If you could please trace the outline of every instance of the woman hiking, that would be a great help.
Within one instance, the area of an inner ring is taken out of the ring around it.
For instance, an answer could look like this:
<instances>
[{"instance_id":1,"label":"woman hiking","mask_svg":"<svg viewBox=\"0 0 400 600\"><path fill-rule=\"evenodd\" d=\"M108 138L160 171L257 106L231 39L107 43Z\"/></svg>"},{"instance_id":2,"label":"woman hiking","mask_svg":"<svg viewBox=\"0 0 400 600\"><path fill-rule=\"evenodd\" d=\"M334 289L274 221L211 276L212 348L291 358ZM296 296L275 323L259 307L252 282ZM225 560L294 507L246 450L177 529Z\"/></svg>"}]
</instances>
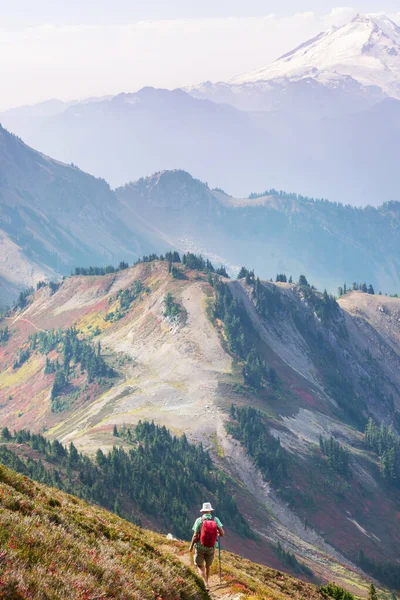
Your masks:
<instances>
[{"instance_id":1,"label":"woman hiking","mask_svg":"<svg viewBox=\"0 0 400 600\"><path fill-rule=\"evenodd\" d=\"M217 517L213 515L214 510L210 503L205 502L200 510L201 516L195 520L193 528L193 535L189 551L192 552L195 547L194 562L205 583L207 590L210 573L212 563L213 563L218 536L224 537L224 531L222 523Z\"/></svg>"}]
</instances>

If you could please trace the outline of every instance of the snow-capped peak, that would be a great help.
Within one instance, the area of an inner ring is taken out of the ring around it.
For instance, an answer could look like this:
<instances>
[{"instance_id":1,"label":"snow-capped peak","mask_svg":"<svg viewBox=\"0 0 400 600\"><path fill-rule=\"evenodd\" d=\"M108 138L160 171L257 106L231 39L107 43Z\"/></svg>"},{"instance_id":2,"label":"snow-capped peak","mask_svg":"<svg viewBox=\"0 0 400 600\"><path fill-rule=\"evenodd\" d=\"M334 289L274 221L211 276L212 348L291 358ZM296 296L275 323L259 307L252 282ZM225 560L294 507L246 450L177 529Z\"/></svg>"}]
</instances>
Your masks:
<instances>
[{"instance_id":1,"label":"snow-capped peak","mask_svg":"<svg viewBox=\"0 0 400 600\"><path fill-rule=\"evenodd\" d=\"M400 28L384 13L378 14L358 15L345 25L320 34L277 60L269 66L235 78L229 82L234 85L267 81L283 77L295 80L311 77L327 84L330 79L335 80L342 76L351 77L363 85L379 87L389 95L400 98Z\"/></svg>"}]
</instances>

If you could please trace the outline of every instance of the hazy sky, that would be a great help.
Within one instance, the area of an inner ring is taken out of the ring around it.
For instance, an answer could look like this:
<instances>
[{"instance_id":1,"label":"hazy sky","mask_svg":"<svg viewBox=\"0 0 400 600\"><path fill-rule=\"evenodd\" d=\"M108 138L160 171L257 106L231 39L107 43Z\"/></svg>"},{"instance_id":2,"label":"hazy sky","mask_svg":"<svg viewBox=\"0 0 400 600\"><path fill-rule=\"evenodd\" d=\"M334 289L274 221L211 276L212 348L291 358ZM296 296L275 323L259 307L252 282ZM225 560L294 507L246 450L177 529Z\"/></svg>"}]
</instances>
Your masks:
<instances>
[{"instance_id":1,"label":"hazy sky","mask_svg":"<svg viewBox=\"0 0 400 600\"><path fill-rule=\"evenodd\" d=\"M327 0L191 0L58 0L0 0L0 72L1 82L0 109L37 102L50 98L70 99L132 91L147 85L172 88L207 80L225 80L254 68L260 68L305 40L334 25L341 25L359 12L378 12L384 10L393 15L399 12L399 0L352 0L351 7L335 7Z\"/></svg>"}]
</instances>

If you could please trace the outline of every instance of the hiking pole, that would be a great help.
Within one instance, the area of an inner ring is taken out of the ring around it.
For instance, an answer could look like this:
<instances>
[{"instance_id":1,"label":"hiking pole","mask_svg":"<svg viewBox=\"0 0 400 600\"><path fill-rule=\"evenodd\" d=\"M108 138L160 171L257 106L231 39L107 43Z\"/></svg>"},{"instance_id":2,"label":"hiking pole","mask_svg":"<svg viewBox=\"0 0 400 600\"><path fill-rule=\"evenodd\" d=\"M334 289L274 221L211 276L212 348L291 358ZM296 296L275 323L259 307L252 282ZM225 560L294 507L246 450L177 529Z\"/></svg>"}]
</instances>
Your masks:
<instances>
[{"instance_id":1,"label":"hiking pole","mask_svg":"<svg viewBox=\"0 0 400 600\"><path fill-rule=\"evenodd\" d=\"M220 584L222 584L222 578L221 561L221 549L220 536L218 536L218 541L219 559L219 568L220 580Z\"/></svg>"}]
</instances>

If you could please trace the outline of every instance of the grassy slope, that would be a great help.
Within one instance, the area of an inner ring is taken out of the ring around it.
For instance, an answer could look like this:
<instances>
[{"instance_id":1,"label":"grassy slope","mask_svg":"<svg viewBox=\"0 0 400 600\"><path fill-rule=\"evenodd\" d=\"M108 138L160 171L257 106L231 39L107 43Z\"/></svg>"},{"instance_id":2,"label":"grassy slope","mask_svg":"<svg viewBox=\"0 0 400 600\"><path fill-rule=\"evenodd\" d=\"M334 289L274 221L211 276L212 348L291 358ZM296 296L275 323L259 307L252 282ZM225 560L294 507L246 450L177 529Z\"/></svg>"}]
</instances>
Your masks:
<instances>
[{"instance_id":1,"label":"grassy slope","mask_svg":"<svg viewBox=\"0 0 400 600\"><path fill-rule=\"evenodd\" d=\"M0 598L9 599L47 598L68 600L79 599L116 598L148 600L208 599L208 595L194 571L184 564L186 546L178 542L167 542L165 538L137 527L100 508L90 506L74 497L31 481L0 465ZM277 599L292 598L317 599L322 597L315 587L273 570L253 564L234 555L223 552L223 586L217 586L212 597L233 598L232 594L240 592L247 598L268 598Z\"/></svg>"}]
</instances>

